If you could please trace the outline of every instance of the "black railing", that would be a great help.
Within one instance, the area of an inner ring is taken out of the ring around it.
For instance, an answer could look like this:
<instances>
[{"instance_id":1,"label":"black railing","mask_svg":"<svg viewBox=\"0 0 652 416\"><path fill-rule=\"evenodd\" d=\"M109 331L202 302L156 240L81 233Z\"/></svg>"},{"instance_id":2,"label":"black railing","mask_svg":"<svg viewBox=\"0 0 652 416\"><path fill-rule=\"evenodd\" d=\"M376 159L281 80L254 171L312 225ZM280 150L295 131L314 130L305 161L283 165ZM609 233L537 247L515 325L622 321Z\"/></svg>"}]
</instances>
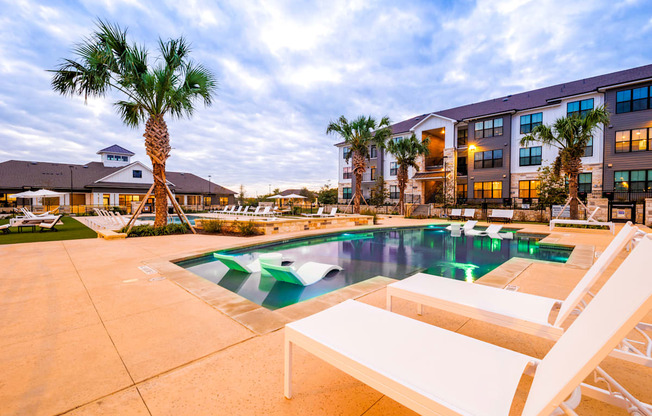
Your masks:
<instances>
[{"instance_id":1,"label":"black railing","mask_svg":"<svg viewBox=\"0 0 652 416\"><path fill-rule=\"evenodd\" d=\"M652 198L652 191L632 191L612 190L603 191L603 197L608 199L611 201L618 201L635 202L642 201L647 198Z\"/></svg>"}]
</instances>

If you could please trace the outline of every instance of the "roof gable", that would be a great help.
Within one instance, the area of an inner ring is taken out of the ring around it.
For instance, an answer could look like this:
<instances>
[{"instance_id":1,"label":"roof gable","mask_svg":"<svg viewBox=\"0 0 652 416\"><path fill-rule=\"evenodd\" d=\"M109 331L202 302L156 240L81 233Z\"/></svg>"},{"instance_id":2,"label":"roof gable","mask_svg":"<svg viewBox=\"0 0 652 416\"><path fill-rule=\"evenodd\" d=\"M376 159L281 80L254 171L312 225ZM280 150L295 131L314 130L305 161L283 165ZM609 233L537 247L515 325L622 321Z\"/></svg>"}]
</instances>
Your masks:
<instances>
[{"instance_id":1,"label":"roof gable","mask_svg":"<svg viewBox=\"0 0 652 416\"><path fill-rule=\"evenodd\" d=\"M109 153L114 154L121 154L126 155L133 156L136 154L116 144L113 145L98 151L97 154Z\"/></svg>"}]
</instances>

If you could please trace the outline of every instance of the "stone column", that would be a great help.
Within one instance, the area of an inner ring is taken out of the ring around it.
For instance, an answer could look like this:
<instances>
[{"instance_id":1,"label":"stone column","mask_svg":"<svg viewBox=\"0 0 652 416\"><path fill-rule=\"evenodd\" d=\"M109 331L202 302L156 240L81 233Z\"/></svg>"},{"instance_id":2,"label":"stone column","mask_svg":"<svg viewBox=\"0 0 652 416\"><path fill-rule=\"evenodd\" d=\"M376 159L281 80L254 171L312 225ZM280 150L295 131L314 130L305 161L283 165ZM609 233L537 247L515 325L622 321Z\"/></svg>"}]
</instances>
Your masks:
<instances>
[{"instance_id":1,"label":"stone column","mask_svg":"<svg viewBox=\"0 0 652 416\"><path fill-rule=\"evenodd\" d=\"M444 149L445 177L445 184L446 196L447 204L454 204L456 200L457 171L457 162L456 151L453 147Z\"/></svg>"},{"instance_id":2,"label":"stone column","mask_svg":"<svg viewBox=\"0 0 652 416\"><path fill-rule=\"evenodd\" d=\"M587 197L587 207L589 210L589 215L596 207L600 208L596 214L593 218L599 221L608 221L608 208L609 204L607 198L595 198L592 196Z\"/></svg>"},{"instance_id":3,"label":"stone column","mask_svg":"<svg viewBox=\"0 0 652 416\"><path fill-rule=\"evenodd\" d=\"M652 198L646 198L645 201L644 211L645 213L645 223L644 225L648 226L652 226Z\"/></svg>"}]
</instances>

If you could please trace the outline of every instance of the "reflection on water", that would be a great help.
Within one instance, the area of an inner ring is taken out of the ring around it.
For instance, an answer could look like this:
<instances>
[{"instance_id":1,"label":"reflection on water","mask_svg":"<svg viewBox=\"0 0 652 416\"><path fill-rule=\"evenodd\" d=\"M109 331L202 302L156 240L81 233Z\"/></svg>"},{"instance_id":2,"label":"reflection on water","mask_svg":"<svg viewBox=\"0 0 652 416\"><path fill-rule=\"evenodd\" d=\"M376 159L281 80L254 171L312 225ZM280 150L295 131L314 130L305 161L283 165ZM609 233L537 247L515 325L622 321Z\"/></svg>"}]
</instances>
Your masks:
<instances>
[{"instance_id":1,"label":"reflection on water","mask_svg":"<svg viewBox=\"0 0 652 416\"><path fill-rule=\"evenodd\" d=\"M484 275L512 257L519 257L560 262L566 262L571 250L538 246L538 239L525 237L501 240L482 237L453 236L443 228L431 226L427 228L384 230L360 233L346 233L291 241L282 243L231 251L227 253L245 256L247 261L253 261L260 253L279 252L296 267L310 261L339 265L344 269L339 272L333 272L319 282L307 287L277 281L270 277L261 277L260 273L248 274L230 270L211 255L179 263L179 265L248 299L269 309L277 309L380 275L399 279L420 272L462 280L472 281Z\"/></svg>"}]
</instances>

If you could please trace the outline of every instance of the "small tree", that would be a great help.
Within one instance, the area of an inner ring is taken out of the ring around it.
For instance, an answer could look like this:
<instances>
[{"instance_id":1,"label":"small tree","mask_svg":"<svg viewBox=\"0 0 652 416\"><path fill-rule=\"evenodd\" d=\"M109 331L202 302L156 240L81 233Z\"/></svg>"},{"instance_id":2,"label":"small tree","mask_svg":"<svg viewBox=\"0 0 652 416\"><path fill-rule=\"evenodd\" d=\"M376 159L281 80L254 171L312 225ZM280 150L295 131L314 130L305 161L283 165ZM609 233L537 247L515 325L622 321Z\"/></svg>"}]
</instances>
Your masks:
<instances>
[{"instance_id":1,"label":"small tree","mask_svg":"<svg viewBox=\"0 0 652 416\"><path fill-rule=\"evenodd\" d=\"M317 200L320 204L324 205L328 204L330 205L338 203L338 188L330 188L329 184L325 184L317 193Z\"/></svg>"},{"instance_id":2,"label":"small tree","mask_svg":"<svg viewBox=\"0 0 652 416\"><path fill-rule=\"evenodd\" d=\"M371 197L369 203L377 207L383 206L389 197L389 192L386 188L384 179L382 175L379 175L376 180L374 186L371 191Z\"/></svg>"},{"instance_id":3,"label":"small tree","mask_svg":"<svg viewBox=\"0 0 652 416\"><path fill-rule=\"evenodd\" d=\"M399 207L401 216L405 214L404 205L404 199L405 189L407 185L408 177L408 168L411 167L418 171L419 167L416 161L418 157L427 155L429 151L428 147L429 143L429 139L418 140L413 133L411 137L398 140L390 140L387 144L387 149L396 159L398 166L397 176L399 191Z\"/></svg>"},{"instance_id":4,"label":"small tree","mask_svg":"<svg viewBox=\"0 0 652 416\"><path fill-rule=\"evenodd\" d=\"M240 191L238 196L238 200L240 205L244 205L246 197L245 193L245 189L243 184L241 184L240 187Z\"/></svg>"},{"instance_id":5,"label":"small tree","mask_svg":"<svg viewBox=\"0 0 652 416\"><path fill-rule=\"evenodd\" d=\"M584 116L575 115L559 118L551 125L539 125L534 128L531 133L521 139L521 146L527 146L533 142L537 142L547 146L552 146L559 149L559 153L552 168L557 176L562 172L568 176L570 204L570 219L578 219L578 178L582 168L582 163L581 159L584 155L585 148L593 136L593 131L609 123L609 113L603 105L587 112Z\"/></svg>"},{"instance_id":6,"label":"small tree","mask_svg":"<svg viewBox=\"0 0 652 416\"><path fill-rule=\"evenodd\" d=\"M360 116L350 122L342 115L337 122L330 122L326 131L327 134L336 134L342 138L345 143L351 150L346 158L347 163L352 158L352 164L355 181L355 193L353 203L353 209L354 213L360 213L360 203L362 199L362 183L363 175L367 168L366 163L370 156L369 149L372 144L376 145L378 150L385 148L385 142L392 134L390 125L390 121L388 117L384 117L378 122L372 117Z\"/></svg>"},{"instance_id":7,"label":"small tree","mask_svg":"<svg viewBox=\"0 0 652 416\"><path fill-rule=\"evenodd\" d=\"M555 173L554 168L550 166L543 166L538 169L539 192L538 203L543 206L546 206L554 204L564 204L568 197L568 185L566 182L564 177Z\"/></svg>"},{"instance_id":8,"label":"small tree","mask_svg":"<svg viewBox=\"0 0 652 416\"><path fill-rule=\"evenodd\" d=\"M305 201L310 203L314 202L315 198L315 193L309 190L305 187L304 187L299 191L299 195L306 197Z\"/></svg>"}]
</instances>

